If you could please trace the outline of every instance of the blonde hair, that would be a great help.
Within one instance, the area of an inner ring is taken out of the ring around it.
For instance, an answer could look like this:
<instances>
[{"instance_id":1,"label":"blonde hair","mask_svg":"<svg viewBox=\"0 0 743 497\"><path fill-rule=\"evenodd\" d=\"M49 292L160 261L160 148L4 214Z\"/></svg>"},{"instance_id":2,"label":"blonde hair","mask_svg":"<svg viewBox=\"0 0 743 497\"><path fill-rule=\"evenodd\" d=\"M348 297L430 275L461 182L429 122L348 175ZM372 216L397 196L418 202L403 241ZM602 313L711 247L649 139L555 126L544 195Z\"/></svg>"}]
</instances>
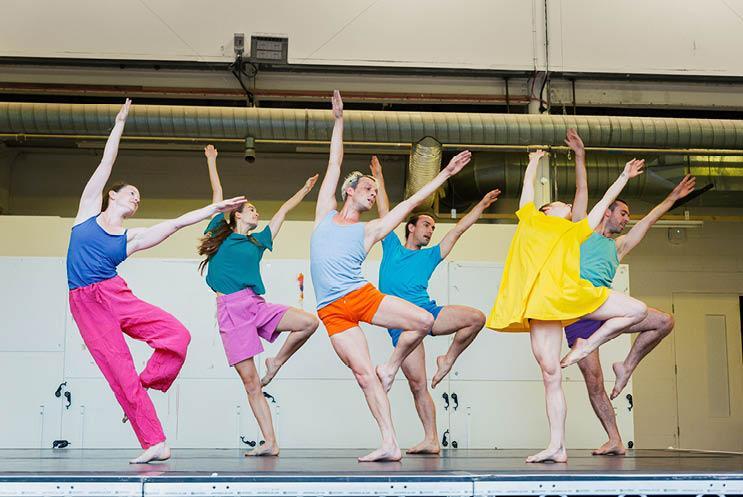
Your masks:
<instances>
[{"instance_id":1,"label":"blonde hair","mask_svg":"<svg viewBox=\"0 0 743 497\"><path fill-rule=\"evenodd\" d=\"M347 196L346 189L351 188L356 189L357 185L361 178L367 178L371 180L376 184L377 180L373 176L365 174L359 171L353 171L346 176L344 180L342 185L341 192L342 199L345 203Z\"/></svg>"}]
</instances>

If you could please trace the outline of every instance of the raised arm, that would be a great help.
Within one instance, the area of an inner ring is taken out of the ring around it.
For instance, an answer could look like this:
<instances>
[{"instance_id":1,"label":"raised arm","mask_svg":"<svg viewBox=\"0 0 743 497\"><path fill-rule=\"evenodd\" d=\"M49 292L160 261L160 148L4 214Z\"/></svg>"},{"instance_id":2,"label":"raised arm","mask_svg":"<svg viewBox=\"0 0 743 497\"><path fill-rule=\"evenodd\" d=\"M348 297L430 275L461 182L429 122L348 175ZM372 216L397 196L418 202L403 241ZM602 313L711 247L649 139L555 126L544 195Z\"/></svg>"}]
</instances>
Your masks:
<instances>
[{"instance_id":1,"label":"raised arm","mask_svg":"<svg viewBox=\"0 0 743 497\"><path fill-rule=\"evenodd\" d=\"M207 162L211 187L212 189L212 202L217 203L223 201L223 192L219 176L218 174L216 161L218 154L218 150L212 145L210 144L205 147L204 152Z\"/></svg>"},{"instance_id":2,"label":"raised arm","mask_svg":"<svg viewBox=\"0 0 743 497\"><path fill-rule=\"evenodd\" d=\"M400 203L394 208L388 212L385 216L367 223L365 231L365 247L367 251L370 250L374 243L382 239L406 219L413 209L438 189L446 180L459 172L471 159L471 152L464 151L454 157L445 168L441 170L437 176L409 198Z\"/></svg>"},{"instance_id":3,"label":"raised arm","mask_svg":"<svg viewBox=\"0 0 743 497\"><path fill-rule=\"evenodd\" d=\"M534 183L536 178L537 168L540 159L546 155L545 151L540 149L530 153L528 158L530 159L525 172L519 206L520 208L529 203L534 201L535 195L535 187Z\"/></svg>"},{"instance_id":4,"label":"raised arm","mask_svg":"<svg viewBox=\"0 0 743 497\"><path fill-rule=\"evenodd\" d=\"M498 188L487 193L476 206L471 209L469 213L462 218L453 228L449 230L442 240L439 245L442 259L447 257L455 244L464 232L468 229L478 220L485 210L493 204L501 193Z\"/></svg>"},{"instance_id":5,"label":"raised arm","mask_svg":"<svg viewBox=\"0 0 743 497\"><path fill-rule=\"evenodd\" d=\"M588 215L589 226L594 229L599 225L604 215L606 210L616 199L629 180L643 173L642 169L646 161L642 160L633 159L627 162L623 171L614 183L609 187L604 196L593 208Z\"/></svg>"},{"instance_id":6,"label":"raised arm","mask_svg":"<svg viewBox=\"0 0 743 497\"><path fill-rule=\"evenodd\" d=\"M380 218L385 216L389 211L389 201L385 186L381 163L379 161L375 154L371 159L370 167L372 175L377 180L378 191L376 199L378 214Z\"/></svg>"},{"instance_id":7,"label":"raised arm","mask_svg":"<svg viewBox=\"0 0 743 497\"><path fill-rule=\"evenodd\" d=\"M269 223L272 239L276 238L288 212L289 212L302 202L307 194L311 191L317 180L319 175L317 174L309 178L300 190L296 193L281 206L272 218Z\"/></svg>"},{"instance_id":8,"label":"raised arm","mask_svg":"<svg viewBox=\"0 0 743 497\"><path fill-rule=\"evenodd\" d=\"M334 90L332 101L332 108L334 120L334 125L332 133L329 160L326 173L321 184L316 205L315 222L319 222L327 213L337 208L336 191L341 171L341 166L343 159L343 105L341 96L338 90Z\"/></svg>"},{"instance_id":9,"label":"raised arm","mask_svg":"<svg viewBox=\"0 0 743 497\"><path fill-rule=\"evenodd\" d=\"M670 210L676 201L687 196L694 190L695 186L696 178L687 174L683 179L665 199L655 207L635 225L630 229L628 233L617 238L616 240L618 256L620 260L629 252L644 238L651 226Z\"/></svg>"},{"instance_id":10,"label":"raised arm","mask_svg":"<svg viewBox=\"0 0 743 497\"><path fill-rule=\"evenodd\" d=\"M234 198L211 204L205 207L184 214L177 218L165 221L148 228L136 228L128 230L127 255L152 247L160 243L177 231L182 228L199 222L219 212L225 212L236 208L243 204L246 200L244 196Z\"/></svg>"},{"instance_id":11,"label":"raised arm","mask_svg":"<svg viewBox=\"0 0 743 497\"><path fill-rule=\"evenodd\" d=\"M572 221L579 221L587 216L588 196L588 190L586 164L585 157L585 148L582 140L575 129L568 129L565 142L573 152L575 157L575 176L576 188L572 211Z\"/></svg>"},{"instance_id":12,"label":"raised arm","mask_svg":"<svg viewBox=\"0 0 743 497\"><path fill-rule=\"evenodd\" d=\"M74 224L78 224L88 218L97 214L101 211L103 190L111 174L112 168L117 156L119 144L131 104L131 100L127 98L115 119L115 123L104 148L103 155L101 161L84 188L80 201L78 210Z\"/></svg>"}]
</instances>

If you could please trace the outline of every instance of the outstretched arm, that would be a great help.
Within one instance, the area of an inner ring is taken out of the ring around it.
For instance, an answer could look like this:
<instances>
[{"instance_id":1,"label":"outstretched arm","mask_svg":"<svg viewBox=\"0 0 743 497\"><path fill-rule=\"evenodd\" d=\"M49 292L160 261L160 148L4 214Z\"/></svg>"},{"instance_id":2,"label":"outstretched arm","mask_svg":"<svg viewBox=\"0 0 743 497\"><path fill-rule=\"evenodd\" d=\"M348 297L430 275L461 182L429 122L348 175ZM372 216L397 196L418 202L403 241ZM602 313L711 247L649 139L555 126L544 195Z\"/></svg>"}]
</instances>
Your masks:
<instances>
[{"instance_id":1,"label":"outstretched arm","mask_svg":"<svg viewBox=\"0 0 743 497\"><path fill-rule=\"evenodd\" d=\"M219 212L225 212L236 208L243 204L246 200L244 196L234 198L211 204L205 207L184 214L177 218L160 223L148 228L137 228L128 230L127 255L152 247L160 243L177 231L182 228L199 222Z\"/></svg>"},{"instance_id":2,"label":"outstretched arm","mask_svg":"<svg viewBox=\"0 0 743 497\"><path fill-rule=\"evenodd\" d=\"M487 193L476 206L471 209L469 213L460 220L443 238L439 245L442 259L446 258L451 251L455 244L464 232L468 229L478 220L485 210L493 204L501 193L498 188Z\"/></svg>"},{"instance_id":3,"label":"outstretched arm","mask_svg":"<svg viewBox=\"0 0 743 497\"><path fill-rule=\"evenodd\" d=\"M77 214L74 223L77 224L90 217L97 214L101 211L103 190L111 174L112 168L117 156L119 144L131 104L131 100L127 98L115 119L115 123L113 128L106 143L101 161L86 185L82 193Z\"/></svg>"},{"instance_id":4,"label":"outstretched arm","mask_svg":"<svg viewBox=\"0 0 743 497\"><path fill-rule=\"evenodd\" d=\"M536 178L537 168L540 159L546 155L545 150L537 150L529 154L529 162L525 171L522 189L522 193L520 198L519 207L520 208L529 203L534 201L535 195L535 187L534 183Z\"/></svg>"},{"instance_id":5,"label":"outstretched arm","mask_svg":"<svg viewBox=\"0 0 743 497\"><path fill-rule=\"evenodd\" d=\"M644 160L633 159L627 162L623 171L615 182L609 187L604 196L593 208L588 215L588 219L591 229L595 229L600 223L607 209L616 199L629 180L643 173Z\"/></svg>"},{"instance_id":6,"label":"outstretched arm","mask_svg":"<svg viewBox=\"0 0 743 497\"><path fill-rule=\"evenodd\" d=\"M211 187L212 189L212 202L217 203L223 200L223 192L222 187L218 173L216 161L218 155L218 151L213 145L209 144L204 150L205 157L207 158L207 162Z\"/></svg>"},{"instance_id":7,"label":"outstretched arm","mask_svg":"<svg viewBox=\"0 0 743 497\"><path fill-rule=\"evenodd\" d=\"M366 226L365 239L365 247L367 251L370 250L374 243L382 239L404 221L414 208L437 190L447 179L456 174L471 160L471 152L464 151L454 157L446 167L430 182L413 195L399 204L387 213L384 217L368 222Z\"/></svg>"},{"instance_id":8,"label":"outstretched arm","mask_svg":"<svg viewBox=\"0 0 743 497\"><path fill-rule=\"evenodd\" d=\"M370 167L372 175L377 181L378 191L377 197L376 199L378 214L380 218L385 216L389 211L389 201L385 186L381 163L379 161L375 154L371 159Z\"/></svg>"},{"instance_id":9,"label":"outstretched arm","mask_svg":"<svg viewBox=\"0 0 743 497\"><path fill-rule=\"evenodd\" d=\"M329 160L326 173L321 184L316 205L315 222L319 221L329 212L337 208L336 191L340 175L343 158L343 105L339 90L334 90L332 101L332 109L335 122L332 133Z\"/></svg>"},{"instance_id":10,"label":"outstretched arm","mask_svg":"<svg viewBox=\"0 0 743 497\"><path fill-rule=\"evenodd\" d=\"M317 180L319 175L317 174L309 178L300 190L296 193L281 206L272 218L269 223L272 239L276 238L288 212L295 208L305 197L312 189Z\"/></svg>"},{"instance_id":11,"label":"outstretched arm","mask_svg":"<svg viewBox=\"0 0 743 497\"><path fill-rule=\"evenodd\" d=\"M588 194L587 176L585 156L585 148L582 140L575 129L568 129L565 142L573 152L575 156L575 176L576 188L572 211L572 221L576 222L579 221L587 216Z\"/></svg>"},{"instance_id":12,"label":"outstretched arm","mask_svg":"<svg viewBox=\"0 0 743 497\"><path fill-rule=\"evenodd\" d=\"M631 228L627 234L617 238L616 241L618 256L620 260L628 253L644 238L651 226L670 210L674 203L694 191L696 178L687 174L683 179L665 199L655 207L635 225Z\"/></svg>"}]
</instances>

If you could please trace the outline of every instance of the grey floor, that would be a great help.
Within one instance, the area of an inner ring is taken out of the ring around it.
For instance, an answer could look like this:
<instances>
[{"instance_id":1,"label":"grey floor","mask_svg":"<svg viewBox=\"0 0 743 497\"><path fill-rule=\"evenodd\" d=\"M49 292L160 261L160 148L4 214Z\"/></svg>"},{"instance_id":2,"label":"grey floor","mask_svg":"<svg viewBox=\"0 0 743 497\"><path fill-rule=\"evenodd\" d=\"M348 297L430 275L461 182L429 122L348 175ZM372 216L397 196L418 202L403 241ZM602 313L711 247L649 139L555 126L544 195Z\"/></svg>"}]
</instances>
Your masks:
<instances>
[{"instance_id":1,"label":"grey floor","mask_svg":"<svg viewBox=\"0 0 743 497\"><path fill-rule=\"evenodd\" d=\"M174 449L172 459L163 463L144 465L128 465L128 459L138 454L137 450L69 449L55 450L7 449L0 451L0 481L45 478L78 478L91 479L114 477L119 481L155 478L234 477L242 479L317 477L350 479L368 477L437 478L448 480L511 477L529 477L535 475L570 478L583 476L592 477L617 477L652 476L671 478L702 476L743 479L743 455L659 450L631 450L626 457L595 457L587 450L571 450L568 464L525 465L524 458L534 450L470 450L462 449L445 451L441 456L406 456L401 463L357 463L356 457L363 454L365 450L331 449L284 450L279 458L244 458L244 451L234 450Z\"/></svg>"}]
</instances>

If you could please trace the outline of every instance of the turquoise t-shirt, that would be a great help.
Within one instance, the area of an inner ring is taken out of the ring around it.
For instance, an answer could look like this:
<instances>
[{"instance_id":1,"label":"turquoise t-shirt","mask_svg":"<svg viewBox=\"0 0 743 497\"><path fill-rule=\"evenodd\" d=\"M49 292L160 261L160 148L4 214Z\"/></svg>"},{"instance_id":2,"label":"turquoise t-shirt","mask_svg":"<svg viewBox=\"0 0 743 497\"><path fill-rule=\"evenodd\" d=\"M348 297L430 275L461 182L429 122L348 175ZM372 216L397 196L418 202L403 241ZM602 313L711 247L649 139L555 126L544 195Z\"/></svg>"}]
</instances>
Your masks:
<instances>
[{"instance_id":1,"label":"turquoise t-shirt","mask_svg":"<svg viewBox=\"0 0 743 497\"><path fill-rule=\"evenodd\" d=\"M257 294L265 294L265 289L260 272L260 263L265 249L272 250L272 233L268 225L262 231L253 233L246 236L232 232L223 242L216 253L209 260L206 281L212 290L225 294L235 293L249 287ZM225 222L224 215L220 213L211 220L204 233L212 232Z\"/></svg>"},{"instance_id":2,"label":"turquoise t-shirt","mask_svg":"<svg viewBox=\"0 0 743 497\"><path fill-rule=\"evenodd\" d=\"M587 280L597 287L606 287L610 288L618 267L619 263L618 255L615 240L601 235L594 232L581 244L580 251L580 277Z\"/></svg>"},{"instance_id":3,"label":"turquoise t-shirt","mask_svg":"<svg viewBox=\"0 0 743 497\"><path fill-rule=\"evenodd\" d=\"M428 291L429 281L435 269L442 260L440 246L436 245L432 247L415 250L411 250L404 247L395 233L391 232L382 240L383 254L379 276L379 288L382 293L396 296L417 305L423 305L431 301Z\"/></svg>"}]
</instances>

